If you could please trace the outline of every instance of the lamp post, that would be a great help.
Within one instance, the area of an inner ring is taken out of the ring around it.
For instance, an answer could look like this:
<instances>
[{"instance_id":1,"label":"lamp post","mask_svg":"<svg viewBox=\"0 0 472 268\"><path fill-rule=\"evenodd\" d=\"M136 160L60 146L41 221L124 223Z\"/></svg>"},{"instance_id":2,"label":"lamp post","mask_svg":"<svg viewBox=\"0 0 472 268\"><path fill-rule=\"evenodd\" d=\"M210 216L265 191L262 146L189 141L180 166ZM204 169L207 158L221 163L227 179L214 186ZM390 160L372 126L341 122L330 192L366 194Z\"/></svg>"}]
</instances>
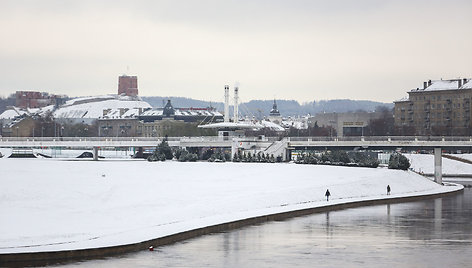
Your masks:
<instances>
[{"instance_id":1,"label":"lamp post","mask_svg":"<svg viewBox=\"0 0 472 268\"><path fill-rule=\"evenodd\" d=\"M19 128L20 127L16 126L17 134L17 139L19 136Z\"/></svg>"}]
</instances>

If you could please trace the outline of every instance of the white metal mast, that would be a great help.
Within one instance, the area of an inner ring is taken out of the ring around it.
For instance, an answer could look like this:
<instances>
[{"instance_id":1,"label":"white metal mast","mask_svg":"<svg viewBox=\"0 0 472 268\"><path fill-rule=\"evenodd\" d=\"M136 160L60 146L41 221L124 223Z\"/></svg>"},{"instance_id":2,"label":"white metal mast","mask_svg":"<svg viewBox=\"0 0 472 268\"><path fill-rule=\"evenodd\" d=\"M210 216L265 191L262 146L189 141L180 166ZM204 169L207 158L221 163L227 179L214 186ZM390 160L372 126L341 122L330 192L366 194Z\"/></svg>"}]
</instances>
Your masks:
<instances>
[{"instance_id":1,"label":"white metal mast","mask_svg":"<svg viewBox=\"0 0 472 268\"><path fill-rule=\"evenodd\" d=\"M227 85L225 85L225 92L224 115L224 122L229 122L229 86Z\"/></svg>"},{"instance_id":2,"label":"white metal mast","mask_svg":"<svg viewBox=\"0 0 472 268\"><path fill-rule=\"evenodd\" d=\"M234 91L234 122L237 123L238 123L238 86L235 86Z\"/></svg>"}]
</instances>

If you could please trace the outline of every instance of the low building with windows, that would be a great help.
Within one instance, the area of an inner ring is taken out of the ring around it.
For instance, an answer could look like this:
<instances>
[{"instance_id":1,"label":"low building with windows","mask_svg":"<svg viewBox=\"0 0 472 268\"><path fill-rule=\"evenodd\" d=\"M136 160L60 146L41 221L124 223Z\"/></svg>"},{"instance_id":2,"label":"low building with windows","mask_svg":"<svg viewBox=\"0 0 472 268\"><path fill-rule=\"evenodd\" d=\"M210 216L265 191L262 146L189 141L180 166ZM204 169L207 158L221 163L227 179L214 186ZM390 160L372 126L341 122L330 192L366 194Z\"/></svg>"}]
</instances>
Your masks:
<instances>
[{"instance_id":1,"label":"low building with windows","mask_svg":"<svg viewBox=\"0 0 472 268\"><path fill-rule=\"evenodd\" d=\"M348 136L363 136L365 128L368 126L371 120L379 118L379 114L371 112L364 112L360 112L342 113L319 113L314 116L308 119L308 125L312 127L316 125L320 127L329 127L335 131L330 136L335 135L339 137Z\"/></svg>"},{"instance_id":2,"label":"low building with windows","mask_svg":"<svg viewBox=\"0 0 472 268\"><path fill-rule=\"evenodd\" d=\"M395 126L397 130L397 134L404 135L448 135L452 136L467 135L472 135L471 122L471 113L470 104L472 96L472 80L467 77L462 79L438 80L430 80L423 83L423 87L414 89L408 92L408 97L394 102L395 106L394 115Z\"/></svg>"}]
</instances>

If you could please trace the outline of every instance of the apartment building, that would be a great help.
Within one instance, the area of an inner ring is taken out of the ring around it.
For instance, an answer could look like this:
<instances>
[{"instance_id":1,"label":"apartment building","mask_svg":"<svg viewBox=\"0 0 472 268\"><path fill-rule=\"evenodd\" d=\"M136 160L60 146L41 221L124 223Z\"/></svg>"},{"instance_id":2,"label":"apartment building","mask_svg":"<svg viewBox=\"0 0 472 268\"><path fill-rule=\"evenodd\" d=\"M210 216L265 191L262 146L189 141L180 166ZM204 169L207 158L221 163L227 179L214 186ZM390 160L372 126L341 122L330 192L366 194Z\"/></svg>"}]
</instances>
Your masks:
<instances>
[{"instance_id":1,"label":"apartment building","mask_svg":"<svg viewBox=\"0 0 472 268\"><path fill-rule=\"evenodd\" d=\"M423 83L423 87L414 89L408 92L408 97L394 102L395 106L394 115L395 126L397 130L397 134L404 135L446 135L451 136L472 135L471 122L471 113L470 104L472 96L472 80L467 77L462 79L438 80L430 80Z\"/></svg>"}]
</instances>

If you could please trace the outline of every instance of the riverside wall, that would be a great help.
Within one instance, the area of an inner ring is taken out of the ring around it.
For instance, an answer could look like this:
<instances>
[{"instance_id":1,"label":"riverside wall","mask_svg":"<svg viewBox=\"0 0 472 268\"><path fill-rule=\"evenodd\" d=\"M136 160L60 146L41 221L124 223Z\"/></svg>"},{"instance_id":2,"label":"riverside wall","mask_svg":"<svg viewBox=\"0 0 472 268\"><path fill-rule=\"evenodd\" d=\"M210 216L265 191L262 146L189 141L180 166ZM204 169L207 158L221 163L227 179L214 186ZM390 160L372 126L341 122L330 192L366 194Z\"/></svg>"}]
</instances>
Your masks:
<instances>
[{"instance_id":1,"label":"riverside wall","mask_svg":"<svg viewBox=\"0 0 472 268\"><path fill-rule=\"evenodd\" d=\"M259 224L270 221L279 221L291 218L312 214L358 207L397 203L409 202L442 197L459 193L463 191L463 188L458 190L443 193L404 197L395 197L386 199L368 200L360 201L303 209L260 216L199 228L146 241L131 244L108 247L73 250L43 252L21 253L0 254L0 267L11 267L40 266L84 260L103 258L137 251L146 250L151 246L156 247L162 246L213 233L224 232L251 225Z\"/></svg>"}]
</instances>

